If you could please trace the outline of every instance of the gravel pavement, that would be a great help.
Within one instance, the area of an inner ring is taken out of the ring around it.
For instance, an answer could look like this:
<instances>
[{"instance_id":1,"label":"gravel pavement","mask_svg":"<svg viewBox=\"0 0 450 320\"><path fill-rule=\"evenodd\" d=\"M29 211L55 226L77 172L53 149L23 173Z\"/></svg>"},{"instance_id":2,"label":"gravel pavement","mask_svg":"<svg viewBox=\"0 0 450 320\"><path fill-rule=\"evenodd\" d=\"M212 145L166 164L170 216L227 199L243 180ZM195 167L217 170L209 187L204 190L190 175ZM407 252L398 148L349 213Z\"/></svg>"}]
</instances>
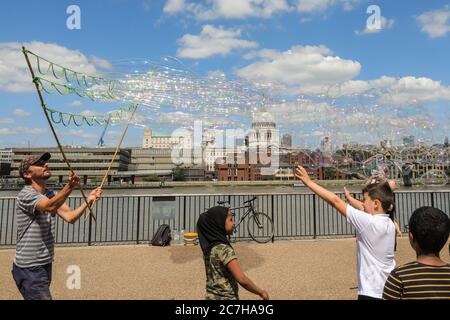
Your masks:
<instances>
[{"instance_id":1,"label":"gravel pavement","mask_svg":"<svg viewBox=\"0 0 450 320\"><path fill-rule=\"evenodd\" d=\"M85 299L147 299L151 300L164 299L186 299L190 300L203 299L205 282L204 267L200 247L152 247L147 245L126 246L63 247L57 247L53 267L52 293L54 299L60 300ZM272 244L238 243L234 245L240 264L247 275L259 286L268 291L271 299L303 300L308 299L355 299L357 294L356 287L356 247L354 238L342 239L279 241ZM14 250L0 250L0 299L21 299L10 272ZM396 256L397 265L414 260L415 256L407 237L399 238ZM66 269L72 265L79 266L81 271L81 288L72 290L67 288L66 283L69 276ZM240 299L258 299L258 297L240 288ZM442 259L449 261L448 245L442 251Z\"/></svg>"}]
</instances>

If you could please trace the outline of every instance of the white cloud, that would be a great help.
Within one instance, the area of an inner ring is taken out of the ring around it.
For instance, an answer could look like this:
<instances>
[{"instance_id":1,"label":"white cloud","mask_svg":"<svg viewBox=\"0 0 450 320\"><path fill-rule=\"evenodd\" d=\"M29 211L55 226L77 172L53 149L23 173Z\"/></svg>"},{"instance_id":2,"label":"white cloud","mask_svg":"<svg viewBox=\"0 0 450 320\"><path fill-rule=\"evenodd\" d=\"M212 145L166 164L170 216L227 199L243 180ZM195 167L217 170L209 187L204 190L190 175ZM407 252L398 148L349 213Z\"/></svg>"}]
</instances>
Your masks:
<instances>
[{"instance_id":1,"label":"white cloud","mask_svg":"<svg viewBox=\"0 0 450 320\"><path fill-rule=\"evenodd\" d=\"M108 130L106 134L108 136L114 138L120 138L122 136L123 132L112 130Z\"/></svg>"},{"instance_id":2,"label":"white cloud","mask_svg":"<svg viewBox=\"0 0 450 320\"><path fill-rule=\"evenodd\" d=\"M32 135L38 135L45 134L49 131L47 129L43 128L14 127L15 128L0 128L0 135L10 135L8 136L15 135L19 135L23 134Z\"/></svg>"},{"instance_id":3,"label":"white cloud","mask_svg":"<svg viewBox=\"0 0 450 320\"><path fill-rule=\"evenodd\" d=\"M5 125L11 125L15 123L14 119L10 118L7 118L0 120L0 124Z\"/></svg>"},{"instance_id":4,"label":"white cloud","mask_svg":"<svg viewBox=\"0 0 450 320\"><path fill-rule=\"evenodd\" d=\"M192 125L196 119L195 118L192 114L187 113L179 111L176 112L164 113L159 114L157 121L159 123L171 124L176 125Z\"/></svg>"},{"instance_id":5,"label":"white cloud","mask_svg":"<svg viewBox=\"0 0 450 320\"><path fill-rule=\"evenodd\" d=\"M313 123L318 124L329 120L331 115L336 115L336 109L326 103L320 102L319 104L306 99L302 99L297 101L273 105L268 108L268 112L272 115L277 123L286 125L293 124L300 124Z\"/></svg>"},{"instance_id":6,"label":"white cloud","mask_svg":"<svg viewBox=\"0 0 450 320\"><path fill-rule=\"evenodd\" d=\"M321 13L326 11L332 7L338 5L342 6L345 11L349 11L354 9L355 5L362 1L360 0L296 0L296 8L298 12L303 13Z\"/></svg>"},{"instance_id":7,"label":"white cloud","mask_svg":"<svg viewBox=\"0 0 450 320\"><path fill-rule=\"evenodd\" d=\"M259 47L256 42L245 40L240 38L241 34L241 30L229 30L225 29L221 26L217 28L211 25L204 25L200 35L195 35L187 34L178 40L181 47L177 52L177 56L185 58L205 58L217 55L226 56L234 50L254 48Z\"/></svg>"},{"instance_id":8,"label":"white cloud","mask_svg":"<svg viewBox=\"0 0 450 320\"><path fill-rule=\"evenodd\" d=\"M385 76L372 80L354 80L360 74L361 66L359 62L345 59L332 55L331 50L324 46L295 46L284 52L266 49L251 52L246 55L245 59L257 59L257 61L236 71L237 75L253 82L275 88L281 88L292 94L309 95L324 95L330 98L350 97L356 95L376 95L380 103L392 105L413 104L418 104L441 100L450 100L450 87L443 86L440 82L424 77L416 77L410 76L399 78Z\"/></svg>"},{"instance_id":9,"label":"white cloud","mask_svg":"<svg viewBox=\"0 0 450 320\"><path fill-rule=\"evenodd\" d=\"M164 8L164 12L171 15L175 15L181 13L185 13L193 15L200 20L229 19L243 19L251 17L267 18L271 18L274 14L291 10L291 8L286 0L209 0L201 2L187 2L183 0L168 0Z\"/></svg>"},{"instance_id":10,"label":"white cloud","mask_svg":"<svg viewBox=\"0 0 450 320\"><path fill-rule=\"evenodd\" d=\"M248 55L247 58L259 58L260 60L253 63L236 71L237 75L243 78L251 81L281 84L298 93L322 93L335 83L339 83L347 81L359 75L361 68L360 62L343 59L337 56L333 56L331 50L324 46L304 46L298 45L284 52L264 49L258 52L254 52Z\"/></svg>"},{"instance_id":11,"label":"white cloud","mask_svg":"<svg viewBox=\"0 0 450 320\"><path fill-rule=\"evenodd\" d=\"M298 0L296 6L297 10L300 12L307 12L307 13L326 10L331 6L336 4L338 0Z\"/></svg>"},{"instance_id":12,"label":"white cloud","mask_svg":"<svg viewBox=\"0 0 450 320\"><path fill-rule=\"evenodd\" d=\"M221 70L215 70L213 71L209 71L207 75L208 78L217 79L221 79L226 80L227 77L226 76L225 72Z\"/></svg>"},{"instance_id":13,"label":"white cloud","mask_svg":"<svg viewBox=\"0 0 450 320\"><path fill-rule=\"evenodd\" d=\"M90 58L90 62L96 67L97 67L101 69L110 70L113 68L112 64L108 61L104 59L99 58L95 56L91 56Z\"/></svg>"},{"instance_id":14,"label":"white cloud","mask_svg":"<svg viewBox=\"0 0 450 320\"><path fill-rule=\"evenodd\" d=\"M157 118L155 120L157 124L167 124L184 128L194 126L195 121L202 121L202 126L238 126L238 124L227 117L224 117L223 114L213 116L203 117L197 115L180 111L174 111L176 112L163 113L159 113Z\"/></svg>"},{"instance_id":15,"label":"white cloud","mask_svg":"<svg viewBox=\"0 0 450 320\"><path fill-rule=\"evenodd\" d=\"M447 5L443 8L426 12L417 17L416 18L422 27L421 31L427 34L431 38L445 37L450 30L450 6Z\"/></svg>"},{"instance_id":16,"label":"white cloud","mask_svg":"<svg viewBox=\"0 0 450 320\"><path fill-rule=\"evenodd\" d=\"M359 35L363 35L368 34L378 33L384 30L392 28L395 22L395 20L393 19L388 19L383 16L381 16L381 28L379 29L373 28L369 29L366 25L366 28L362 31L355 30L355 34Z\"/></svg>"},{"instance_id":17,"label":"white cloud","mask_svg":"<svg viewBox=\"0 0 450 320\"><path fill-rule=\"evenodd\" d=\"M268 19L277 14L288 12L296 11L303 15L321 14L333 7L341 7L346 11L351 11L363 0L265 0L204 0L200 1L188 0L168 0L163 9L164 13L172 16L182 14L192 16L198 20L235 19L246 19L254 17ZM303 17L301 22L305 22L307 18Z\"/></svg>"},{"instance_id":18,"label":"white cloud","mask_svg":"<svg viewBox=\"0 0 450 320\"><path fill-rule=\"evenodd\" d=\"M438 81L433 80L429 78L423 77L418 78L411 76L396 78L383 76L378 79L366 81L360 80L351 80L332 86L327 92L327 96L336 98L346 96L356 95L366 93L378 94L380 103L391 105L414 104L419 104L441 100L446 100L450 101L450 88L443 85Z\"/></svg>"},{"instance_id":19,"label":"white cloud","mask_svg":"<svg viewBox=\"0 0 450 320\"><path fill-rule=\"evenodd\" d=\"M21 50L22 44L29 50L51 61L85 74L94 75L98 73L96 67L107 68L111 65L107 61L94 57L90 60L78 50L71 50L56 44L35 41L23 44L16 42L0 43L0 90L12 92L31 92L35 90L32 82L30 73ZM37 69L36 63L36 59L30 55L30 59L33 67ZM46 63L42 63L41 69L46 72Z\"/></svg>"},{"instance_id":20,"label":"white cloud","mask_svg":"<svg viewBox=\"0 0 450 320\"><path fill-rule=\"evenodd\" d=\"M165 13L172 14L176 14L184 11L186 7L186 4L184 0L169 0L165 5L163 10Z\"/></svg>"},{"instance_id":21,"label":"white cloud","mask_svg":"<svg viewBox=\"0 0 450 320\"><path fill-rule=\"evenodd\" d=\"M83 104L80 100L76 100L70 103L69 104L70 107L75 107L77 108L82 106Z\"/></svg>"},{"instance_id":22,"label":"white cloud","mask_svg":"<svg viewBox=\"0 0 450 320\"><path fill-rule=\"evenodd\" d=\"M249 60L257 58L268 59L272 59L276 58L279 54L280 53L276 50L270 49L261 49L263 50L256 51L252 51L248 53L243 58Z\"/></svg>"},{"instance_id":23,"label":"white cloud","mask_svg":"<svg viewBox=\"0 0 450 320\"><path fill-rule=\"evenodd\" d=\"M79 113L79 114L83 116L89 117L98 116L106 116L103 114L95 111L89 110L85 110Z\"/></svg>"},{"instance_id":24,"label":"white cloud","mask_svg":"<svg viewBox=\"0 0 450 320\"><path fill-rule=\"evenodd\" d=\"M443 86L440 82L425 77L415 78L417 77L408 76L396 80L390 88L391 94L384 96L384 101L388 102L391 101L394 105L407 104L417 104L440 100L446 100L450 101L450 86L448 87Z\"/></svg>"},{"instance_id":25,"label":"white cloud","mask_svg":"<svg viewBox=\"0 0 450 320\"><path fill-rule=\"evenodd\" d=\"M86 131L82 129L71 129L70 131L69 129L68 135L86 139L98 139L98 135L95 133Z\"/></svg>"},{"instance_id":26,"label":"white cloud","mask_svg":"<svg viewBox=\"0 0 450 320\"><path fill-rule=\"evenodd\" d=\"M20 108L18 108L14 110L13 115L14 115L18 117L27 117L31 116L31 113L28 112Z\"/></svg>"}]
</instances>

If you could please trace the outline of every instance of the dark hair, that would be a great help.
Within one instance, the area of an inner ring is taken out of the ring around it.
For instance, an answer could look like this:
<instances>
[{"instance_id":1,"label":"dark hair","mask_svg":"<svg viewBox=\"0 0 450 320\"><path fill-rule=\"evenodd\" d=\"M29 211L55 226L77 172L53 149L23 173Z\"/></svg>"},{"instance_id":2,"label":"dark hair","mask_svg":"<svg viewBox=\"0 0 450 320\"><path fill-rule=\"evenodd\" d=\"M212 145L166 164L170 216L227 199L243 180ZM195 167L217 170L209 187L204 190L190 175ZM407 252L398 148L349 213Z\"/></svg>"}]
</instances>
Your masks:
<instances>
[{"instance_id":1,"label":"dark hair","mask_svg":"<svg viewBox=\"0 0 450 320\"><path fill-rule=\"evenodd\" d=\"M409 230L420 248L424 254L432 253L438 255L441 250L449 238L450 230L450 218L442 211L436 208L430 207L422 207L415 210L409 220Z\"/></svg>"},{"instance_id":2,"label":"dark hair","mask_svg":"<svg viewBox=\"0 0 450 320\"><path fill-rule=\"evenodd\" d=\"M362 193L367 193L369 197L373 200L380 200L383 209L387 214L393 215L395 204L394 195L387 181L379 183L372 183L367 185L363 188Z\"/></svg>"},{"instance_id":3,"label":"dark hair","mask_svg":"<svg viewBox=\"0 0 450 320\"><path fill-rule=\"evenodd\" d=\"M32 184L32 180L28 178L25 178L22 173L21 176L23 178L25 185L30 185ZM27 169L26 172L23 173L28 173L29 170Z\"/></svg>"}]
</instances>

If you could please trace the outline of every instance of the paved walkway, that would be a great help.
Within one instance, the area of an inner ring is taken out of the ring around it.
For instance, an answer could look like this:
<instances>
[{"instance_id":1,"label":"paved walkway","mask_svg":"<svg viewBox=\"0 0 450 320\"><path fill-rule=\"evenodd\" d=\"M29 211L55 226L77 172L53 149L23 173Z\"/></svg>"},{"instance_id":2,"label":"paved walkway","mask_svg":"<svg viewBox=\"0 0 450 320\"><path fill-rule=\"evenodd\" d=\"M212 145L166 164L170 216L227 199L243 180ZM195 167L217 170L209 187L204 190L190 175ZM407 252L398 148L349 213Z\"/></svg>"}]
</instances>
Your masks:
<instances>
[{"instance_id":1,"label":"paved walkway","mask_svg":"<svg viewBox=\"0 0 450 320\"><path fill-rule=\"evenodd\" d=\"M172 247L162 248L142 245L140 246L107 246L66 248L60 247L56 249L53 274L52 291L54 299L199 299L203 299L205 282L204 267L200 247ZM267 290L272 299L354 299L356 295L356 276L355 239L339 239L337 240L310 240L277 242L273 244L237 243L235 247L239 260L244 270L256 284ZM10 273L14 250L0 250L0 299L21 299ZM65 286L68 276L66 272L69 265L78 265L81 269L81 290L70 290ZM399 239L396 262L404 263L415 259L414 252L410 247L407 237ZM240 299L256 299L259 298L240 287ZM444 250L442 256L444 260L450 260L448 252Z\"/></svg>"}]
</instances>

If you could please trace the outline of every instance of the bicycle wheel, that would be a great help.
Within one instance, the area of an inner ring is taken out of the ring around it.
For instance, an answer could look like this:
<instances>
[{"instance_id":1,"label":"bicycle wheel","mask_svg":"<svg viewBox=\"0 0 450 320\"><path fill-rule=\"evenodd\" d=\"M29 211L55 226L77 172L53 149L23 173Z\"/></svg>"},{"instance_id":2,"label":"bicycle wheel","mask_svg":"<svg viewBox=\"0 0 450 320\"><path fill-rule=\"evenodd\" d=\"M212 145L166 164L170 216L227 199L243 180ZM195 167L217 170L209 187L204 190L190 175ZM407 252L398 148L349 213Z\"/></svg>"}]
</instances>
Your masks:
<instances>
[{"instance_id":1,"label":"bicycle wheel","mask_svg":"<svg viewBox=\"0 0 450 320\"><path fill-rule=\"evenodd\" d=\"M266 243L272 240L274 232L273 223L272 219L265 213L256 212L254 215L249 218L248 223L248 232L252 239L259 243Z\"/></svg>"}]
</instances>

